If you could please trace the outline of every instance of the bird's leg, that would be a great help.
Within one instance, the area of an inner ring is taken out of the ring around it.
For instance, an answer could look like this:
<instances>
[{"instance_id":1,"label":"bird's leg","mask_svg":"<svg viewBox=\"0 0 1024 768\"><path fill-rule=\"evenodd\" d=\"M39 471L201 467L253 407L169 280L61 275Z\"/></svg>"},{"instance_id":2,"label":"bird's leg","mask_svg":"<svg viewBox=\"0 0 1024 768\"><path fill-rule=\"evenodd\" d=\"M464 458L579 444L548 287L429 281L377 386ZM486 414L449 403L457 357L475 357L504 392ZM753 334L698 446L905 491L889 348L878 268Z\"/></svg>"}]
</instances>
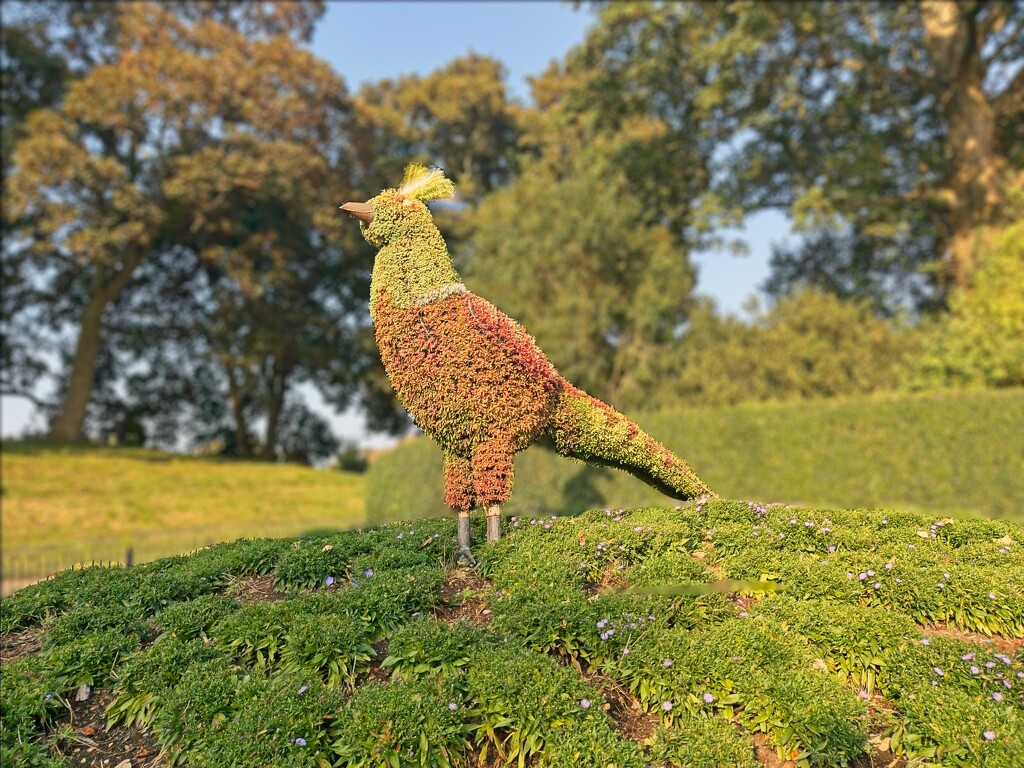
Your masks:
<instances>
[{"instance_id":1,"label":"bird's leg","mask_svg":"<svg viewBox=\"0 0 1024 768\"><path fill-rule=\"evenodd\" d=\"M501 511L499 505L495 504L489 506L486 513L487 525L487 531L486 536L488 544L498 541L501 537L502 533L501 522Z\"/></svg>"},{"instance_id":2,"label":"bird's leg","mask_svg":"<svg viewBox=\"0 0 1024 768\"><path fill-rule=\"evenodd\" d=\"M473 566L477 565L470 548L470 514L469 510L460 510L458 514L457 535L457 539L459 551L459 559L461 563Z\"/></svg>"},{"instance_id":3,"label":"bird's leg","mask_svg":"<svg viewBox=\"0 0 1024 768\"><path fill-rule=\"evenodd\" d=\"M472 458L472 470L475 496L478 503L486 510L488 544L497 541L501 536L500 505L509 498L513 482L514 469L513 462L514 453L505 439L490 439L477 446L474 450Z\"/></svg>"},{"instance_id":4,"label":"bird's leg","mask_svg":"<svg viewBox=\"0 0 1024 768\"><path fill-rule=\"evenodd\" d=\"M458 513L457 538L460 562L464 564L476 565L470 547L470 511L475 502L474 496L471 461L452 453L446 453L444 465L445 481L445 502Z\"/></svg>"}]
</instances>

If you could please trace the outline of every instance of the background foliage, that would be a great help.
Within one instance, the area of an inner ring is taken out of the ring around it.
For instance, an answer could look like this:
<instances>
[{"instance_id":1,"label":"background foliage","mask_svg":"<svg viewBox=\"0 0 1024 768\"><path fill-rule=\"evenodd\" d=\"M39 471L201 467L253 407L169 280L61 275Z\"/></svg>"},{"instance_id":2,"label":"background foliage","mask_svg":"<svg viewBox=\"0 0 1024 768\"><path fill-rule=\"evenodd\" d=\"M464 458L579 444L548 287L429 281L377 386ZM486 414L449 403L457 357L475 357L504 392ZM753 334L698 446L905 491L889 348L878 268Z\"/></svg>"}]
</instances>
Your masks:
<instances>
[{"instance_id":1,"label":"background foliage","mask_svg":"<svg viewBox=\"0 0 1024 768\"><path fill-rule=\"evenodd\" d=\"M501 61L471 53L430 72L377 81L350 93L342 76L305 49L324 11L323 3L113 2L8 2L2 36L4 201L2 391L36 401L55 439L99 438L180 449L201 446L244 458L320 463L339 449L337 438L305 399L312 387L330 407L360 406L372 428L400 435L411 427L387 385L370 332L366 301L371 254L349 222L323 200L366 199L390 184L409 161L441 164L459 187L459 202L434 211L470 286L525 323L560 370L595 395L623 408L819 398L905 388L1021 386L1019 205L1024 167L1018 128L1024 76L1024 5L999 2L596 2L579 8L593 20L582 42L532 80L528 104L510 98ZM752 213L771 209L787 213L798 236L775 246L764 306L736 319L695 298L694 253L712 247L745 248L731 233Z\"/></svg>"},{"instance_id":2,"label":"background foliage","mask_svg":"<svg viewBox=\"0 0 1024 768\"><path fill-rule=\"evenodd\" d=\"M638 423L671 449L687 456L694 469L716 492L728 498L767 498L781 502L830 506L910 508L944 514L974 513L1020 520L1024 494L1024 447L1018 426L1024 418L1024 397L1019 390L872 396L805 402L738 405L732 408L671 409L638 415ZM516 487L504 510L519 516L573 513L585 508L626 507L667 501L647 486L622 473L568 462L551 451L536 448L516 456ZM443 503L441 453L428 439L417 438L380 457L368 472L367 516L373 522L450 514Z\"/></svg>"}]
</instances>

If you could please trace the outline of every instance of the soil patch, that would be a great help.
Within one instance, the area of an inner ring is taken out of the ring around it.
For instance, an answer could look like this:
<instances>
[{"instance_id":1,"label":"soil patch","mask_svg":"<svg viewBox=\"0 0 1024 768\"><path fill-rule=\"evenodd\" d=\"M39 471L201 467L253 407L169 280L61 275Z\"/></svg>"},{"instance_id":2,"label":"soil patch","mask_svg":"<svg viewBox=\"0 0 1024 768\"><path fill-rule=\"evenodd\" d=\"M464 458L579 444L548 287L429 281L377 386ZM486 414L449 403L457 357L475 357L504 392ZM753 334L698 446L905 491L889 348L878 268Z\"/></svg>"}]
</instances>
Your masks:
<instances>
[{"instance_id":1,"label":"soil patch","mask_svg":"<svg viewBox=\"0 0 1024 768\"><path fill-rule=\"evenodd\" d=\"M15 660L38 652L42 646L42 629L38 627L33 627L24 630L13 632L0 636L0 664L5 664Z\"/></svg>"},{"instance_id":2,"label":"soil patch","mask_svg":"<svg viewBox=\"0 0 1024 768\"><path fill-rule=\"evenodd\" d=\"M1010 638L996 635L990 636L953 627L943 623L936 623L922 627L922 633L927 636L937 636L962 640L990 646L995 650L1010 655L1014 655L1024 647L1024 638Z\"/></svg>"},{"instance_id":3,"label":"soil patch","mask_svg":"<svg viewBox=\"0 0 1024 768\"><path fill-rule=\"evenodd\" d=\"M225 594L244 603L265 602L271 602L286 599L287 595L275 589L273 573L259 576L245 577L233 579L225 590Z\"/></svg>"},{"instance_id":4,"label":"soil patch","mask_svg":"<svg viewBox=\"0 0 1024 768\"><path fill-rule=\"evenodd\" d=\"M583 678L602 692L608 705L608 714L611 718L615 727L624 737L636 742L641 743L652 736L659 721L658 715L645 712L638 701L625 686L608 676L598 672L588 671L582 673Z\"/></svg>"},{"instance_id":5,"label":"soil patch","mask_svg":"<svg viewBox=\"0 0 1024 768\"><path fill-rule=\"evenodd\" d=\"M127 728L119 726L107 730L105 711L115 697L111 690L95 690L86 701L78 702L72 699L68 701L69 710L56 723L57 727L70 726L73 735L71 739L51 743L51 752L64 757L73 765L89 766L93 768L149 768L168 764L160 755L160 747L155 737L135 727Z\"/></svg>"},{"instance_id":6,"label":"soil patch","mask_svg":"<svg viewBox=\"0 0 1024 768\"><path fill-rule=\"evenodd\" d=\"M465 621L475 625L484 625L491 621L490 600L485 596L492 586L478 576L476 570L460 567L447 572L446 581L441 590L441 604L434 609L435 618L448 624Z\"/></svg>"}]
</instances>

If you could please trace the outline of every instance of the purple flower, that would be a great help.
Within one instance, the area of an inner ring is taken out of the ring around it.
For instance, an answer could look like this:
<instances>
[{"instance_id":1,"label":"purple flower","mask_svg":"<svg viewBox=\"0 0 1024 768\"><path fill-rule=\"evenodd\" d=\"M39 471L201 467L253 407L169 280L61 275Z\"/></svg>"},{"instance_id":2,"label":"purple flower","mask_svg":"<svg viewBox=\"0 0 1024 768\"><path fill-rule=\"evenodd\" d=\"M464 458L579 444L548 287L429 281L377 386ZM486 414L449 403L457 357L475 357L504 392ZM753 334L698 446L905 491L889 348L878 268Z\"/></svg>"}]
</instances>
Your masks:
<instances>
[{"instance_id":1,"label":"purple flower","mask_svg":"<svg viewBox=\"0 0 1024 768\"><path fill-rule=\"evenodd\" d=\"M991 730L985 730L982 735L984 740L989 741L993 741L996 737L996 733Z\"/></svg>"},{"instance_id":2,"label":"purple flower","mask_svg":"<svg viewBox=\"0 0 1024 768\"><path fill-rule=\"evenodd\" d=\"M54 695L50 693L48 693L45 695L45 699L50 700L54 699Z\"/></svg>"},{"instance_id":3,"label":"purple flower","mask_svg":"<svg viewBox=\"0 0 1024 768\"><path fill-rule=\"evenodd\" d=\"M603 640L608 640L610 636L610 630L608 631L602 632L600 635L600 639Z\"/></svg>"},{"instance_id":4,"label":"purple flower","mask_svg":"<svg viewBox=\"0 0 1024 768\"><path fill-rule=\"evenodd\" d=\"M302 695L308 690L308 686L304 685L303 685L297 690L297 695Z\"/></svg>"},{"instance_id":5,"label":"purple flower","mask_svg":"<svg viewBox=\"0 0 1024 768\"><path fill-rule=\"evenodd\" d=\"M866 700L870 698L870 696L867 690L863 688L858 692L858 696L863 699Z\"/></svg>"},{"instance_id":6,"label":"purple flower","mask_svg":"<svg viewBox=\"0 0 1024 768\"><path fill-rule=\"evenodd\" d=\"M872 585L875 590L879 590L881 587L881 586L880 582L876 582Z\"/></svg>"},{"instance_id":7,"label":"purple flower","mask_svg":"<svg viewBox=\"0 0 1024 768\"><path fill-rule=\"evenodd\" d=\"M930 644L930 640L926 638L922 638L919 643L925 646L929 646Z\"/></svg>"},{"instance_id":8,"label":"purple flower","mask_svg":"<svg viewBox=\"0 0 1024 768\"><path fill-rule=\"evenodd\" d=\"M993 661L989 661L984 664L984 665L987 669L991 669L995 667L996 663Z\"/></svg>"},{"instance_id":9,"label":"purple flower","mask_svg":"<svg viewBox=\"0 0 1024 768\"><path fill-rule=\"evenodd\" d=\"M399 533L396 538L400 540L404 538L404 533Z\"/></svg>"},{"instance_id":10,"label":"purple flower","mask_svg":"<svg viewBox=\"0 0 1024 768\"><path fill-rule=\"evenodd\" d=\"M597 628L602 629L603 629L608 622L608 618L604 618L596 623Z\"/></svg>"},{"instance_id":11,"label":"purple flower","mask_svg":"<svg viewBox=\"0 0 1024 768\"><path fill-rule=\"evenodd\" d=\"M369 568L364 571L364 576L368 577L372 577L374 574L374 570L371 568Z\"/></svg>"},{"instance_id":12,"label":"purple flower","mask_svg":"<svg viewBox=\"0 0 1024 768\"><path fill-rule=\"evenodd\" d=\"M294 739L291 741L299 746L303 746L303 747L307 745L307 743L305 739L301 737Z\"/></svg>"},{"instance_id":13,"label":"purple flower","mask_svg":"<svg viewBox=\"0 0 1024 768\"><path fill-rule=\"evenodd\" d=\"M805 527L809 528L814 527L814 523L809 520L804 523Z\"/></svg>"},{"instance_id":14,"label":"purple flower","mask_svg":"<svg viewBox=\"0 0 1024 768\"><path fill-rule=\"evenodd\" d=\"M858 574L858 580L860 581L864 581L867 577L867 576L866 572L862 572Z\"/></svg>"},{"instance_id":15,"label":"purple flower","mask_svg":"<svg viewBox=\"0 0 1024 768\"><path fill-rule=\"evenodd\" d=\"M946 675L945 674L944 670L937 666L933 667L933 671L940 677L944 677Z\"/></svg>"},{"instance_id":16,"label":"purple flower","mask_svg":"<svg viewBox=\"0 0 1024 768\"><path fill-rule=\"evenodd\" d=\"M875 571L873 570L869 570L866 572L868 577L873 577L875 576Z\"/></svg>"},{"instance_id":17,"label":"purple flower","mask_svg":"<svg viewBox=\"0 0 1024 768\"><path fill-rule=\"evenodd\" d=\"M939 590L944 589L944 583L940 582L936 585Z\"/></svg>"},{"instance_id":18,"label":"purple flower","mask_svg":"<svg viewBox=\"0 0 1024 768\"><path fill-rule=\"evenodd\" d=\"M834 553L836 549L836 545L829 545L828 548L828 552L830 553Z\"/></svg>"},{"instance_id":19,"label":"purple flower","mask_svg":"<svg viewBox=\"0 0 1024 768\"><path fill-rule=\"evenodd\" d=\"M880 524L884 526L885 525L887 525L887 520L882 520Z\"/></svg>"},{"instance_id":20,"label":"purple flower","mask_svg":"<svg viewBox=\"0 0 1024 768\"><path fill-rule=\"evenodd\" d=\"M667 700L662 702L662 709L667 712L672 710L673 706L672 702Z\"/></svg>"},{"instance_id":21,"label":"purple flower","mask_svg":"<svg viewBox=\"0 0 1024 768\"><path fill-rule=\"evenodd\" d=\"M672 660L666 659L665 658L662 662L662 666L667 668L672 666L673 664Z\"/></svg>"},{"instance_id":22,"label":"purple flower","mask_svg":"<svg viewBox=\"0 0 1024 768\"><path fill-rule=\"evenodd\" d=\"M627 647L623 649L622 654L624 656L629 654L630 653L630 649Z\"/></svg>"},{"instance_id":23,"label":"purple flower","mask_svg":"<svg viewBox=\"0 0 1024 768\"><path fill-rule=\"evenodd\" d=\"M988 592L988 598L991 600L995 600L998 598L997 597L994 593L990 592L989 594Z\"/></svg>"},{"instance_id":24,"label":"purple flower","mask_svg":"<svg viewBox=\"0 0 1024 768\"><path fill-rule=\"evenodd\" d=\"M974 660L975 656L975 652L970 652L962 655L961 660L965 661L969 661Z\"/></svg>"},{"instance_id":25,"label":"purple flower","mask_svg":"<svg viewBox=\"0 0 1024 768\"><path fill-rule=\"evenodd\" d=\"M591 701L585 698L580 701L580 706L584 709L588 709L591 705Z\"/></svg>"},{"instance_id":26,"label":"purple flower","mask_svg":"<svg viewBox=\"0 0 1024 768\"><path fill-rule=\"evenodd\" d=\"M892 562L888 562L887 564L886 562L885 568L886 570L890 570L893 568L893 564Z\"/></svg>"},{"instance_id":27,"label":"purple flower","mask_svg":"<svg viewBox=\"0 0 1024 768\"><path fill-rule=\"evenodd\" d=\"M980 673L980 669L979 667L975 665L971 665L969 669L972 675L976 675Z\"/></svg>"},{"instance_id":28,"label":"purple flower","mask_svg":"<svg viewBox=\"0 0 1024 768\"><path fill-rule=\"evenodd\" d=\"M448 705L448 709L451 711L455 711L458 709L458 705L454 702L450 702Z\"/></svg>"},{"instance_id":29,"label":"purple flower","mask_svg":"<svg viewBox=\"0 0 1024 768\"><path fill-rule=\"evenodd\" d=\"M996 701L997 702L1001 702L1003 699L1003 695L1001 692L997 691L992 694L992 699Z\"/></svg>"},{"instance_id":30,"label":"purple flower","mask_svg":"<svg viewBox=\"0 0 1024 768\"><path fill-rule=\"evenodd\" d=\"M798 522L795 518L791 518L788 522L792 525L796 525L799 523Z\"/></svg>"},{"instance_id":31,"label":"purple flower","mask_svg":"<svg viewBox=\"0 0 1024 768\"><path fill-rule=\"evenodd\" d=\"M710 704L715 701L715 697L710 693L705 693L702 698L706 704Z\"/></svg>"},{"instance_id":32,"label":"purple flower","mask_svg":"<svg viewBox=\"0 0 1024 768\"><path fill-rule=\"evenodd\" d=\"M329 587L333 585L335 582L335 580L333 576L328 576L325 580L325 586Z\"/></svg>"}]
</instances>

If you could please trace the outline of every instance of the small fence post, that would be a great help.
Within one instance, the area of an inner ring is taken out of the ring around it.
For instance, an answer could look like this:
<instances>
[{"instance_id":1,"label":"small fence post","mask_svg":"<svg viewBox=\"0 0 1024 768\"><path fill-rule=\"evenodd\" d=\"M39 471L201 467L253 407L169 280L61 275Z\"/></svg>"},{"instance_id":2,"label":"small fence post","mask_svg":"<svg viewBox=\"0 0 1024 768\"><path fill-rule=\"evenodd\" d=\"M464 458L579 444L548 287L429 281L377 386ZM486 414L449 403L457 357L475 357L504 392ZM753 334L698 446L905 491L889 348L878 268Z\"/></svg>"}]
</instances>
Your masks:
<instances>
[{"instance_id":1,"label":"small fence post","mask_svg":"<svg viewBox=\"0 0 1024 768\"><path fill-rule=\"evenodd\" d=\"M130 546L126 551L125 560L126 566L133 566L133 550Z\"/></svg>"}]
</instances>

